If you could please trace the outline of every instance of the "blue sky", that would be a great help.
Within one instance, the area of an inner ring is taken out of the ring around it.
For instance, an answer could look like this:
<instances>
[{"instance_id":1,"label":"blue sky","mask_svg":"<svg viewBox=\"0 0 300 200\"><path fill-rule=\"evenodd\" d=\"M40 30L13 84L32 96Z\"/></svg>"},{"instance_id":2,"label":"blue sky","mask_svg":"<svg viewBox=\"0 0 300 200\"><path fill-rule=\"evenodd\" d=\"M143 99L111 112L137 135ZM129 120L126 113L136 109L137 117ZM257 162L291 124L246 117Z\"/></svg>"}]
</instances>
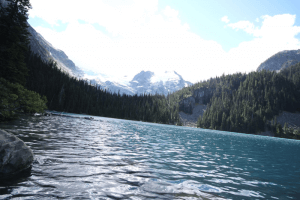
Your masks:
<instances>
[{"instance_id":1,"label":"blue sky","mask_svg":"<svg viewBox=\"0 0 300 200\"><path fill-rule=\"evenodd\" d=\"M237 22L243 20L251 21L258 25L261 23L254 21L264 15L268 15L272 16L280 14L289 14L296 15L299 13L300 1L295 1L259 0L211 0L207 1L203 0L191 0L187 1L175 0L165 0L163 1L159 1L159 6L161 10L168 5L174 9L179 11L179 17L183 23L188 23L191 31L199 35L204 39L218 41L226 51L234 47L237 47L240 42L252 40L254 37L244 32L235 30L228 28L224 28L224 23L220 20L223 16L227 16L233 22ZM296 20L295 25L300 25L300 18Z\"/></svg>"},{"instance_id":2,"label":"blue sky","mask_svg":"<svg viewBox=\"0 0 300 200\"><path fill-rule=\"evenodd\" d=\"M225 73L248 72L255 70L261 62L279 51L286 50L299 49L300 29L299 13L300 1L230 0L188 0L184 1L178 0L129 0L125 1L119 0L86 0L84 4L66 0L62 1L55 0L51 1L31 0L33 8L30 12L29 23L51 43L57 48L62 50L83 70L98 73L110 74L119 77L126 75L130 77L142 70L161 71L168 71L175 70L187 80L194 82Z\"/></svg>"}]
</instances>

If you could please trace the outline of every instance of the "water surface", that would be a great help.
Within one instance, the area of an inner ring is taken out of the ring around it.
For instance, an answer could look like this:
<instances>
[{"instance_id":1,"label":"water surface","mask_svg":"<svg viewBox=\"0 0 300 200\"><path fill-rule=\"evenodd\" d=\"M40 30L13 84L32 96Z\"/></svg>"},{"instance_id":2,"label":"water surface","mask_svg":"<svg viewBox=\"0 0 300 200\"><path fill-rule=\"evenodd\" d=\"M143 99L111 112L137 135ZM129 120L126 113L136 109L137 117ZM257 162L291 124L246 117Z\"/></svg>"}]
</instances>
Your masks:
<instances>
[{"instance_id":1,"label":"water surface","mask_svg":"<svg viewBox=\"0 0 300 200\"><path fill-rule=\"evenodd\" d=\"M13 122L0 124L0 128L10 131L25 141L27 145L31 147L35 155L35 159L30 176L2 183L0 187L0 199L20 198L25 199L144 199L270 199L300 199L300 141L260 136L164 125L97 117L92 120L82 119L83 115L73 115L74 117L55 116L47 117L24 117Z\"/></svg>"}]
</instances>

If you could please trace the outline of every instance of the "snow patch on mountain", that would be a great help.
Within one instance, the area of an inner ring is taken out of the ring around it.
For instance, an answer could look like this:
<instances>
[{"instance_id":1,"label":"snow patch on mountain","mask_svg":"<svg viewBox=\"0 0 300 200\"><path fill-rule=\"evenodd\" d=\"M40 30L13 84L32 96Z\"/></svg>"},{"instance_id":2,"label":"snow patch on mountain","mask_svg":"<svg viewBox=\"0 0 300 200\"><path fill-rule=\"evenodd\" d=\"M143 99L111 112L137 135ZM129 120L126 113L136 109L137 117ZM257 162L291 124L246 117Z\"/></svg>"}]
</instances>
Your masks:
<instances>
[{"instance_id":1,"label":"snow patch on mountain","mask_svg":"<svg viewBox=\"0 0 300 200\"><path fill-rule=\"evenodd\" d=\"M94 75L86 75L85 73L84 79L91 81L92 84L99 84L102 88L107 90L113 93L118 93L131 95L136 94L140 95L143 94L162 94L166 95L187 86L193 84L184 80L179 74L174 71L168 71L161 73L156 73L149 71L142 71L135 75L131 80L127 77L123 77L121 78L102 74Z\"/></svg>"},{"instance_id":2,"label":"snow patch on mountain","mask_svg":"<svg viewBox=\"0 0 300 200\"><path fill-rule=\"evenodd\" d=\"M135 93L135 91L131 88L127 85L129 85L129 81L124 77L121 79L114 76L105 75L105 74L90 75L84 74L84 75L83 79L91 83L91 84L100 86L101 88L106 90L112 93L118 93L123 94L134 95Z\"/></svg>"},{"instance_id":3,"label":"snow patch on mountain","mask_svg":"<svg viewBox=\"0 0 300 200\"><path fill-rule=\"evenodd\" d=\"M175 71L166 71L163 73L157 73L152 76L150 80L151 83L156 83L162 81L164 83L168 82L169 81L175 82L179 82L181 77L177 75Z\"/></svg>"}]
</instances>

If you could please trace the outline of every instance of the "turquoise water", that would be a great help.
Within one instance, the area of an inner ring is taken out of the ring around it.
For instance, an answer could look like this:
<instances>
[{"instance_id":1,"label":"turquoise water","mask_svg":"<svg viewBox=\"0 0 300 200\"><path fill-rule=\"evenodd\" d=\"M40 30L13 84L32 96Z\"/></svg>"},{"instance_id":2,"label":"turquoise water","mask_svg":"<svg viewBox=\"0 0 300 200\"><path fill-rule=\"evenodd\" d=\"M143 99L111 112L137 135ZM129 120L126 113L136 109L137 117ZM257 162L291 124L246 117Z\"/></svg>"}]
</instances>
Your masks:
<instances>
[{"instance_id":1,"label":"turquoise water","mask_svg":"<svg viewBox=\"0 0 300 200\"><path fill-rule=\"evenodd\" d=\"M300 141L260 136L199 129L97 117L92 120L83 119L84 115L71 115L74 117L56 116L46 117L42 116L30 117L24 117L16 121L0 125L1 128L14 133L22 139L32 148L35 155L35 159L30 176L2 183L0 187L0 199L22 198L27 199L122 199L246 199L300 199Z\"/></svg>"}]
</instances>

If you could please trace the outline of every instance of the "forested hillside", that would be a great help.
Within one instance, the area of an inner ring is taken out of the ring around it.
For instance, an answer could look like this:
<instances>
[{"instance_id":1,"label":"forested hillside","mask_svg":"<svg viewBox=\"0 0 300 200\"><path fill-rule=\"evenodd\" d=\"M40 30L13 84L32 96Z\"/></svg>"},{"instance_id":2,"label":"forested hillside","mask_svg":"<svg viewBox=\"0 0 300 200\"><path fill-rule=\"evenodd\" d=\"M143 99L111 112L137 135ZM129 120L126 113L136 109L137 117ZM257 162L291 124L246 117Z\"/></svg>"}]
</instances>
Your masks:
<instances>
[{"instance_id":1,"label":"forested hillside","mask_svg":"<svg viewBox=\"0 0 300 200\"><path fill-rule=\"evenodd\" d=\"M238 132L253 133L265 131L265 125L267 121L272 119L274 115L278 115L280 110L292 111L290 112L296 111L299 107L296 100L297 98L297 91L292 81L286 78L282 74L278 74L275 72L264 71L260 72L253 72L247 75L246 79L242 82L240 82L240 86L236 90L232 90L229 92L224 89L224 85L221 85L219 92L215 93L210 102L207 110L204 114L203 117L198 120L198 126L201 127L222 130Z\"/></svg>"},{"instance_id":2,"label":"forested hillside","mask_svg":"<svg viewBox=\"0 0 300 200\"><path fill-rule=\"evenodd\" d=\"M248 74L242 74L240 73L213 78L176 92L172 94L177 102L187 97L192 95L194 91L200 88L206 88L211 91L211 95L205 98L203 103L208 106L202 117L200 116L198 120L198 127L212 129L236 132L249 133L258 133L268 130L273 132L277 137L300 138L299 130L291 130L287 125L283 128L276 121L276 117L281 111L300 112L300 63L283 70L279 73L271 71L252 72Z\"/></svg>"},{"instance_id":3,"label":"forested hillside","mask_svg":"<svg viewBox=\"0 0 300 200\"><path fill-rule=\"evenodd\" d=\"M193 95L194 92L199 89L207 89L205 90L209 91L207 96L206 94L203 99L203 104L208 104L215 93L220 93L222 87L224 90L223 92L227 91L228 92L232 91L233 90L237 90L241 82L245 80L247 75L245 74L239 73L235 73L237 74L229 75L223 75L220 77L211 78L207 80L198 82L198 83L191 85L193 86L186 87L173 93L170 95L174 101L178 104L184 99Z\"/></svg>"}]
</instances>

